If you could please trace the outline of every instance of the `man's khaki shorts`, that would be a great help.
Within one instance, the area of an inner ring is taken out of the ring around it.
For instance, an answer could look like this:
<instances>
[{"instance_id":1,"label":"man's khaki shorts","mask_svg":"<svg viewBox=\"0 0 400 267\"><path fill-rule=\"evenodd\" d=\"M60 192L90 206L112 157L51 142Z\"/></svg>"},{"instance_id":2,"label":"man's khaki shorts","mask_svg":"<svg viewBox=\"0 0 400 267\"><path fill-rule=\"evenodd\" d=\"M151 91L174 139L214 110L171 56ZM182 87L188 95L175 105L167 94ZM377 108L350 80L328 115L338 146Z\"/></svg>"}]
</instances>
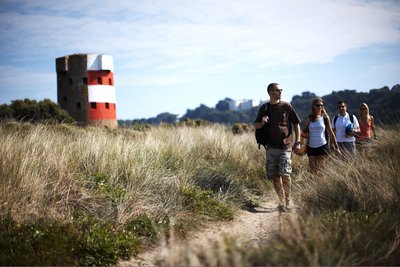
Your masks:
<instances>
[{"instance_id":1,"label":"man's khaki shorts","mask_svg":"<svg viewBox=\"0 0 400 267\"><path fill-rule=\"evenodd\" d=\"M281 176L290 176L290 175L292 171L292 165L291 158L292 150L290 149L283 149L267 148L266 152L266 156L267 160L266 167L267 179L272 179L277 178Z\"/></svg>"}]
</instances>

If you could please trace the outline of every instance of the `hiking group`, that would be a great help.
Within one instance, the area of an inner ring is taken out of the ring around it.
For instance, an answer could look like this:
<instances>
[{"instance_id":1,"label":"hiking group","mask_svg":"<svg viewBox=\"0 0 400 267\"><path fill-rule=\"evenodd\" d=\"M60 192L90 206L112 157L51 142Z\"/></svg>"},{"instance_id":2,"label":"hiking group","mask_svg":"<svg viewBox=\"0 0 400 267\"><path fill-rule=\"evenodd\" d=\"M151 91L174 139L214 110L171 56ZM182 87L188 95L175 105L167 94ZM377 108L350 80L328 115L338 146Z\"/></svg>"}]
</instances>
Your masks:
<instances>
[{"instance_id":1,"label":"hiking group","mask_svg":"<svg viewBox=\"0 0 400 267\"><path fill-rule=\"evenodd\" d=\"M267 92L270 98L269 102L262 105L259 109L254 125L256 132L257 142L265 147L266 153L266 178L272 181L279 200L278 211L283 212L291 209L291 192L292 152L299 155L307 153L311 174L321 175L325 161L329 154L335 154L341 157L356 156L358 146L362 147L371 143L372 137L376 139L374 120L369 113L368 105L364 102L360 106L359 120L355 115L351 115L347 112L348 104L344 101L337 101L338 114L331 119L324 108L323 98L315 98L311 104L311 113L306 119L302 131L300 125L301 120L292 106L288 102L281 100L282 89L279 83L270 83L267 88ZM301 138L306 138L306 144L303 148ZM293 131L295 136L293 141Z\"/></svg>"}]
</instances>

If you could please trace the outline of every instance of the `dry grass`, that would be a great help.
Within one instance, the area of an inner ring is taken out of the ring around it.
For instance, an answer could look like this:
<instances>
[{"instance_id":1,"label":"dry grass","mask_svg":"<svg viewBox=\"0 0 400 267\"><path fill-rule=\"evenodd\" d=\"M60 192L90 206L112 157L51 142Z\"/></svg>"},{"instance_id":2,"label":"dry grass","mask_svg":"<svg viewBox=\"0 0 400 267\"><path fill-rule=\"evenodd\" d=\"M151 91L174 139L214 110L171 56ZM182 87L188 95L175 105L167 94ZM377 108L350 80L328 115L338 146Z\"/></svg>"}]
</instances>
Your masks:
<instances>
[{"instance_id":1,"label":"dry grass","mask_svg":"<svg viewBox=\"0 0 400 267\"><path fill-rule=\"evenodd\" d=\"M203 220L217 215L208 214L207 218L203 217L202 211L195 216L197 207L202 208L216 200L231 207L255 204L253 199L270 189L263 181L265 156L263 150L258 150L252 132L234 136L230 129L222 126L188 127L154 127L143 132L125 129L113 131L96 128L79 128L63 125L34 125L3 122L0 126L0 218L10 218L20 224L45 220L73 222L77 210L91 215L101 220L110 221L117 227L123 227L133 219L145 214L153 219L172 221L178 226L193 228ZM224 238L206 248L178 251L167 255L159 261L160 265L205 265L209 266L264 265L400 265L400 207L399 203L400 187L400 147L399 126L379 130L379 142L357 158L345 160L332 159L329 163L324 177L312 177L308 171L306 158L294 157L294 190L299 217L294 220L284 220L282 230L264 245L257 247L231 237Z\"/></svg>"},{"instance_id":2,"label":"dry grass","mask_svg":"<svg viewBox=\"0 0 400 267\"><path fill-rule=\"evenodd\" d=\"M400 265L400 205L399 201L400 191L400 138L398 125L379 130L380 140L361 154L355 159L348 158L344 160L331 158L328 164L323 177L314 177L308 172L306 167L308 162L304 158L294 157L294 163L297 168L294 188L298 217L284 216L281 230L275 236L259 247L254 247L249 244L231 237L226 237L206 247L181 251L172 250L171 254L161 259L158 264L173 266L179 265L196 266L244 266L289 265L319 266L334 265Z\"/></svg>"},{"instance_id":3,"label":"dry grass","mask_svg":"<svg viewBox=\"0 0 400 267\"><path fill-rule=\"evenodd\" d=\"M144 132L122 129L116 131L94 128L79 128L63 125L35 125L12 123L2 123L0 127L0 174L2 178L0 186L0 216L8 215L17 221L33 220L44 218L70 220L76 207L100 217L116 216L115 220L121 224L142 213L159 218L179 216L185 212L181 199L182 189L192 186L213 190L221 201L245 202L241 197L259 191L260 177L262 177L262 157L258 157L262 151L254 150L254 140L251 134L234 136L227 127L215 126L197 128L181 127L177 128L165 127L152 128Z\"/></svg>"}]
</instances>

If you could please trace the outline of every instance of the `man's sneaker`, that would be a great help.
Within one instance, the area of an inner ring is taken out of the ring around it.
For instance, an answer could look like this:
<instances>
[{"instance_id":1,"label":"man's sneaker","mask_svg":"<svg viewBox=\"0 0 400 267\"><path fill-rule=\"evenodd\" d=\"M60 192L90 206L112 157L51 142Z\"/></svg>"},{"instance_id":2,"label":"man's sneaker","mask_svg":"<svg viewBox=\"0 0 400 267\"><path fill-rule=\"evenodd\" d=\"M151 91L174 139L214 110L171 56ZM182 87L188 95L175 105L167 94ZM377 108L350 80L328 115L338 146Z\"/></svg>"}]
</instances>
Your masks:
<instances>
[{"instance_id":1,"label":"man's sneaker","mask_svg":"<svg viewBox=\"0 0 400 267\"><path fill-rule=\"evenodd\" d=\"M285 208L287 209L285 210L291 210L292 208L292 204L291 206L290 201L287 201L286 204Z\"/></svg>"},{"instance_id":2,"label":"man's sneaker","mask_svg":"<svg viewBox=\"0 0 400 267\"><path fill-rule=\"evenodd\" d=\"M281 212L285 212L286 210L284 206L284 205L279 204L277 208L278 211Z\"/></svg>"}]
</instances>

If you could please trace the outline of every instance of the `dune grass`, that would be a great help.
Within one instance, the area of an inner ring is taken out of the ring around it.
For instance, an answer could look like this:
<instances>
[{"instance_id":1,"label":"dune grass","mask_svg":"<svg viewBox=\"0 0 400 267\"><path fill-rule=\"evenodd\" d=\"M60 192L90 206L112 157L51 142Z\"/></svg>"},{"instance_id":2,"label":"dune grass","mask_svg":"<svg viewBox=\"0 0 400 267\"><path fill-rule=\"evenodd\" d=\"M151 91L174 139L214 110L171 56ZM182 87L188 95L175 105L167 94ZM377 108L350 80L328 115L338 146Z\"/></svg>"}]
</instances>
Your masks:
<instances>
[{"instance_id":1,"label":"dune grass","mask_svg":"<svg viewBox=\"0 0 400 267\"><path fill-rule=\"evenodd\" d=\"M347 158L343 160L331 158L325 169L324 177L314 177L307 170L307 157L294 157L294 164L297 169L294 179L294 188L297 216L282 216L281 230L269 240L256 247L252 244L226 236L204 248L190 248L183 251L175 251L168 256L160 259L159 264L173 266L177 265L194 266L240 266L291 265L302 266L367 265L400 265L400 205L399 201L400 191L400 146L399 125L379 129L379 141L364 151L355 159Z\"/></svg>"},{"instance_id":2,"label":"dune grass","mask_svg":"<svg viewBox=\"0 0 400 267\"><path fill-rule=\"evenodd\" d=\"M151 127L139 132L131 129L82 128L64 125L0 123L0 265L111 265L135 255L142 249L158 242L160 235L167 238L172 231L175 236L184 235L208 220L229 220L235 217L235 209L255 205L262 195L271 191L271 185L264 181L265 154L263 149L258 150L252 132L235 135L226 127L215 125L199 127ZM194 250L187 248L160 259L159 265L225 266L300 265L400 265L400 203L400 147L399 126L379 128L379 141L361 154L356 161L351 159L341 160L331 158L322 177L313 177L308 171L307 158L294 156L293 191L298 216L283 216L281 231L268 241L257 247L242 240L227 236L205 248Z\"/></svg>"},{"instance_id":3,"label":"dune grass","mask_svg":"<svg viewBox=\"0 0 400 267\"><path fill-rule=\"evenodd\" d=\"M184 235L205 220L232 220L236 207L256 205L257 197L263 194L268 186L263 180L263 151L256 149L252 134L235 135L226 127L216 125L203 127L153 127L143 131L124 129L112 131L105 128L81 128L65 125L36 125L16 123L0 123L0 174L1 178L0 189L1 242L0 265L69 265L113 264L119 259L127 259L138 252L142 247L156 242L156 236L169 229L171 222L177 224L173 227ZM19 240L28 240L20 246L15 240L15 234ZM49 252L41 254L40 250ZM52 252L55 256L49 257Z\"/></svg>"}]
</instances>

